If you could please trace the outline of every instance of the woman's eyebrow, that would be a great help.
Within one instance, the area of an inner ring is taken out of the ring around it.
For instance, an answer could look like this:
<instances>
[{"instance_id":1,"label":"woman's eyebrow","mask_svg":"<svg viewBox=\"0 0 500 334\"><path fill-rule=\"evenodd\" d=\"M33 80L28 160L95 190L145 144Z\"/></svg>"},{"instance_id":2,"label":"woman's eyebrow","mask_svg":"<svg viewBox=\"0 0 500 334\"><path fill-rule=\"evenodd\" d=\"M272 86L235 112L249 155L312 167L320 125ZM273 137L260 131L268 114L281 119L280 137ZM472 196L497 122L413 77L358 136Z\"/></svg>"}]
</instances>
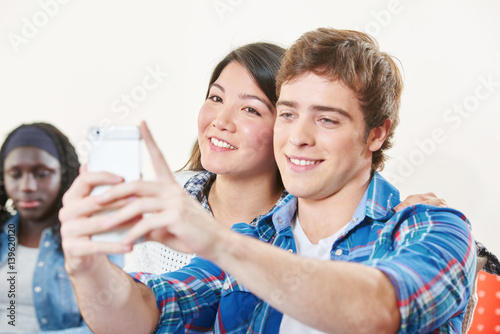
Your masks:
<instances>
[{"instance_id":1,"label":"woman's eyebrow","mask_svg":"<svg viewBox=\"0 0 500 334\"><path fill-rule=\"evenodd\" d=\"M239 94L239 98L246 100L250 99L254 99L259 101L265 105L271 112L273 109L269 104L269 103L260 97L256 95L250 94Z\"/></svg>"},{"instance_id":2,"label":"woman's eyebrow","mask_svg":"<svg viewBox=\"0 0 500 334\"><path fill-rule=\"evenodd\" d=\"M225 91L224 87L223 87L220 85L216 83L214 83L210 85L210 88L215 87L219 89L223 92L225 93Z\"/></svg>"}]
</instances>

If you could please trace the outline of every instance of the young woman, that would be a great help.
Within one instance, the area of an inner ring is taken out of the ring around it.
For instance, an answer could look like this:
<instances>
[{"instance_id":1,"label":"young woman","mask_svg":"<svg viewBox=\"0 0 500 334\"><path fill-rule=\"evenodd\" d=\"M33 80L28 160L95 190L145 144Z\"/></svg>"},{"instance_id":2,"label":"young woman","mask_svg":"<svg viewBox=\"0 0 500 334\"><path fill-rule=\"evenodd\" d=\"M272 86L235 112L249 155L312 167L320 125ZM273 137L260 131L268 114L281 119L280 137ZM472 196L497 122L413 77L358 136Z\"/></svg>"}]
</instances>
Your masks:
<instances>
[{"instance_id":1,"label":"young woman","mask_svg":"<svg viewBox=\"0 0 500 334\"><path fill-rule=\"evenodd\" d=\"M10 133L1 148L0 153L0 271L1 281L0 307L3 311L0 323L0 333L52 332L63 333L90 333L82 319L71 284L64 268L64 259L59 228L58 212L62 205L62 197L77 176L80 165L74 148L65 135L52 125L44 123L34 123L19 126ZM122 258L114 256L115 262ZM2 316L7 309L7 316Z\"/></svg>"}]
</instances>

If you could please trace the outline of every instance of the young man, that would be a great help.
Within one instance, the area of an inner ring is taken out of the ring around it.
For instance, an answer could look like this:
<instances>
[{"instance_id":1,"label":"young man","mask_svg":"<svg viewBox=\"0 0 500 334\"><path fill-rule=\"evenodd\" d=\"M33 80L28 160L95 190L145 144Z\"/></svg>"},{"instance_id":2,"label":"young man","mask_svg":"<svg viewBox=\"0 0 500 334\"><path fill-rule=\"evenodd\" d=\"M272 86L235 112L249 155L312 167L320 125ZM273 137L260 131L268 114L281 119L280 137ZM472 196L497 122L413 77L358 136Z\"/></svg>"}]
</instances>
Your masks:
<instances>
[{"instance_id":1,"label":"young man","mask_svg":"<svg viewBox=\"0 0 500 334\"><path fill-rule=\"evenodd\" d=\"M222 228L178 187L144 124L141 131L152 154L161 189L169 190L171 206L153 218L140 220L130 232L127 241L131 241L144 234L180 250L187 248L201 256L179 271L158 276L141 273L134 274L135 282L103 258L91 258L92 254L124 251L120 245L97 245L90 247L80 239L82 247L68 242L76 235L92 234L103 229L98 219L82 219L77 213L85 202L99 209L111 205L125 206L107 224L107 228L129 221L156 207L151 200L152 188L135 184L117 185L96 202L85 197L96 184L120 182L102 174L84 174L68 194L61 218L68 270L75 288L85 320L96 333L147 333L155 329L160 333L207 332L213 329L217 333L310 333L327 332L350 333L418 333L459 331L473 282L475 266L475 248L467 220L458 211L418 204L395 214L393 208L400 203L398 191L375 171L383 166L385 149L390 147L392 134L397 123L402 84L398 69L391 57L379 50L374 40L363 33L330 29L319 29L303 35L287 52L278 76L279 96L274 138L275 155L285 187L290 193L274 211L260 220L255 228L241 223L233 227L239 234ZM95 305L95 293L111 291L105 310ZM132 196L139 197L141 205L129 206L123 199Z\"/></svg>"}]
</instances>

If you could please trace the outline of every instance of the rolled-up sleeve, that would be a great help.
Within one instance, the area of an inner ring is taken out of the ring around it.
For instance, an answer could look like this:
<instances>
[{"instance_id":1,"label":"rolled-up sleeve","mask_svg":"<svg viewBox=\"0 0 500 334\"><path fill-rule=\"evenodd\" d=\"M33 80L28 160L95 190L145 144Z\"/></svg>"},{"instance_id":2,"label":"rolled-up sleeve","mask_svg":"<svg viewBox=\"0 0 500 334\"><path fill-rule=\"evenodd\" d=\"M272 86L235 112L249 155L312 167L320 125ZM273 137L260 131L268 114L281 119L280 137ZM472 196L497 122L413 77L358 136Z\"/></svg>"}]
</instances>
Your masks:
<instances>
[{"instance_id":1,"label":"rolled-up sleeve","mask_svg":"<svg viewBox=\"0 0 500 334\"><path fill-rule=\"evenodd\" d=\"M470 231L470 225L460 212L451 209L429 208L429 206L409 208L393 216L382 230L372 258L363 263L377 268L385 273L394 286L402 319L400 331L406 333L428 332L439 327L451 318L457 316L455 323L458 327L470 296L475 273L476 253L474 241Z\"/></svg>"},{"instance_id":2,"label":"rolled-up sleeve","mask_svg":"<svg viewBox=\"0 0 500 334\"><path fill-rule=\"evenodd\" d=\"M225 272L211 262L201 258L195 257L190 264L177 271L158 275L143 273L129 273L135 280L146 285L154 292L158 308L160 312L160 319L156 333L185 333L188 329L190 333L211 333L214 325L220 298L222 286L226 276Z\"/></svg>"}]
</instances>

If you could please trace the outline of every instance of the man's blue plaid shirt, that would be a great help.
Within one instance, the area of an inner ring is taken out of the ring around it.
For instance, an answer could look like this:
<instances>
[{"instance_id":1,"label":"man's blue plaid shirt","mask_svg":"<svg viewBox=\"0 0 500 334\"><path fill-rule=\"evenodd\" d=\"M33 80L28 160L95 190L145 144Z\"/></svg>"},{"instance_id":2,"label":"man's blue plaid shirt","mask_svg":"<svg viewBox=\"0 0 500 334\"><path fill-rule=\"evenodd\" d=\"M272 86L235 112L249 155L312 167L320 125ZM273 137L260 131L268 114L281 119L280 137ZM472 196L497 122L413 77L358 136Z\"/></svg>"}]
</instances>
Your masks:
<instances>
[{"instance_id":1,"label":"man's blue plaid shirt","mask_svg":"<svg viewBox=\"0 0 500 334\"><path fill-rule=\"evenodd\" d=\"M352 222L333 245L331 252L331 260L356 262L377 268L388 276L395 288L402 319L400 333L459 333L466 306L470 295L475 272L476 252L468 220L456 210L425 205L416 205L395 213L393 209L400 201L398 191L379 174L375 173L367 191L365 218ZM156 333L203 333L207 332L222 333L278 333L282 314L252 294L234 278L209 261L197 257L187 266L178 271L159 275L140 273L130 273L134 278L150 287L154 291L161 316ZM235 231L254 237L283 249L296 251L290 224L296 210L296 198L288 194L268 215L260 219L256 226L237 224L232 227Z\"/></svg>"}]
</instances>

